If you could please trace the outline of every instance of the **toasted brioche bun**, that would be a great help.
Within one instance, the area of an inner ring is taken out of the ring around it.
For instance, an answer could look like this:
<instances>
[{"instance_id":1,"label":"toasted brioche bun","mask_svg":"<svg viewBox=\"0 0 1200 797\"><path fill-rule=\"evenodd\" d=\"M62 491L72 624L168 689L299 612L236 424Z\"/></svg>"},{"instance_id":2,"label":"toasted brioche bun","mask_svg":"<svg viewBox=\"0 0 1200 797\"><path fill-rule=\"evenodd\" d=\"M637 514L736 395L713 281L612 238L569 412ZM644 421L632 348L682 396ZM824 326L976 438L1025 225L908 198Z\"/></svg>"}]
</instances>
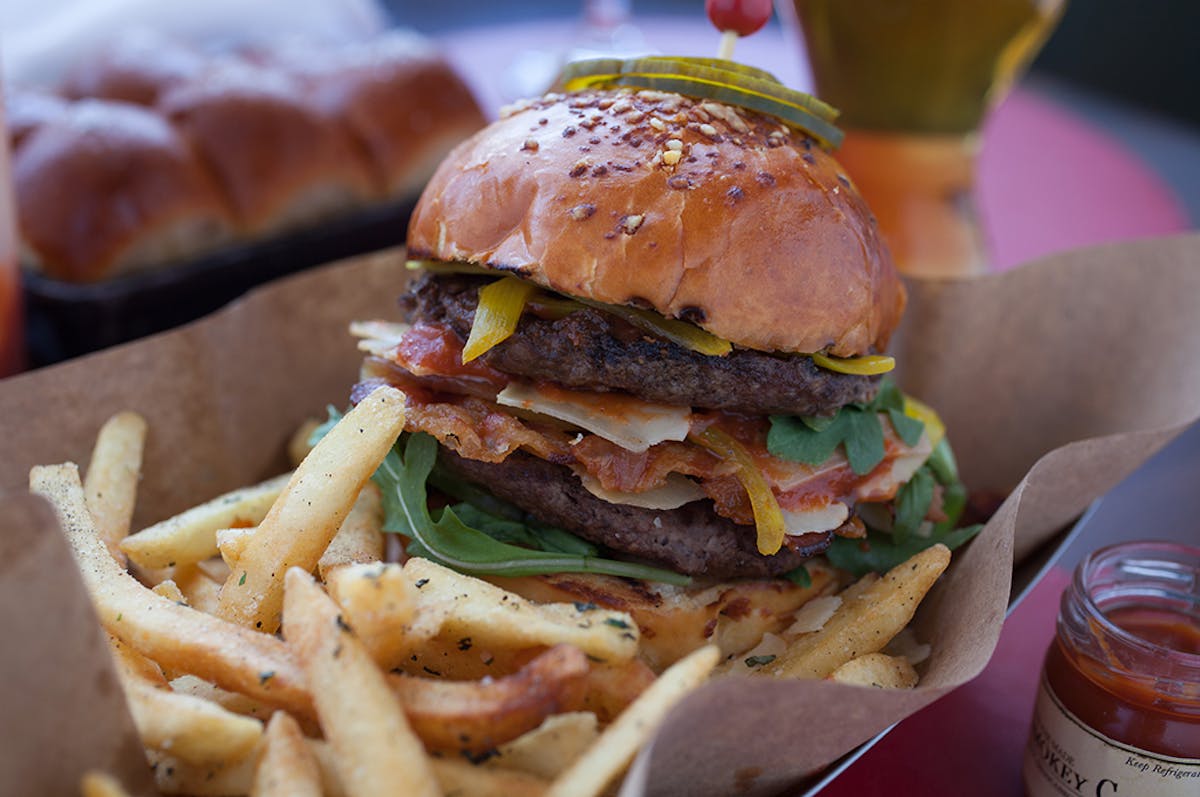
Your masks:
<instances>
[{"instance_id":1,"label":"toasted brioche bun","mask_svg":"<svg viewBox=\"0 0 1200 797\"><path fill-rule=\"evenodd\" d=\"M455 149L436 172L413 214L408 237L410 256L474 263L514 272L556 291L608 303L631 303L692 322L741 346L765 351L816 352L853 356L883 349L901 317L905 293L870 212L835 160L809 139L773 118L717 103L652 91L592 91L549 96L522 104Z\"/></svg>"}]
</instances>

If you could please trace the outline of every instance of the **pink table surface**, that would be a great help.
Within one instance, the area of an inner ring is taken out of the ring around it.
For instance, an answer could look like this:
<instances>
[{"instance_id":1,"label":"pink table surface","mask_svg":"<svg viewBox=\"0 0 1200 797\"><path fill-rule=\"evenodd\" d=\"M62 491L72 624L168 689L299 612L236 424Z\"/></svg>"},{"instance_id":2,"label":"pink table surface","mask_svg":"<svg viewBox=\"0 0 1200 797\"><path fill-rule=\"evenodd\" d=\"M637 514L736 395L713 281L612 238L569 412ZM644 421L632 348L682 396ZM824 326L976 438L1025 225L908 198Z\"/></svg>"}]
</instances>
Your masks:
<instances>
[{"instance_id":1,"label":"pink table surface","mask_svg":"<svg viewBox=\"0 0 1200 797\"><path fill-rule=\"evenodd\" d=\"M1187 212L1164 180L1114 137L1031 90L1019 88L991 114L984 128L977 196L994 268L1004 270L1036 257L1087 245L1187 231ZM1070 576L1055 568L1041 581L1007 621L992 661L978 678L906 720L822 791L822 797L970 794L985 797L1021 794L1020 765L1044 653L1052 635L1060 595ZM565 48L574 31L561 21L463 31L445 40L448 55L458 65L492 114L506 98L501 89L505 68L523 50ZM769 29L740 45L737 58L769 70L790 86L812 88L800 46L778 29ZM717 36L700 21L672 19L636 19L650 46L666 54L712 55Z\"/></svg>"}]
</instances>

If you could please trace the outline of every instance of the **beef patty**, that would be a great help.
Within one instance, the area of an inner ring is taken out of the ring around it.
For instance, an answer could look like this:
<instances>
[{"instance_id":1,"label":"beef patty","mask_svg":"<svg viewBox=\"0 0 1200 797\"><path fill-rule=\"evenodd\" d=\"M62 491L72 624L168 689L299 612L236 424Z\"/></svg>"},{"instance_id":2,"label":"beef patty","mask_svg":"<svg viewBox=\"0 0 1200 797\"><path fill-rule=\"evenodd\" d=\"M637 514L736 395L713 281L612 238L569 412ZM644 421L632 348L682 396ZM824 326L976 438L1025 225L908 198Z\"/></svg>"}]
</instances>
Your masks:
<instances>
[{"instance_id":1,"label":"beef patty","mask_svg":"<svg viewBox=\"0 0 1200 797\"><path fill-rule=\"evenodd\" d=\"M544 522L569 530L588 541L686 574L724 579L779 576L802 565L806 559L824 552L830 544L833 532L819 532L803 535L771 557L757 553L754 527L738 525L714 513L711 500L696 501L672 510L655 510L610 503L591 495L569 469L519 452L496 464L465 459L441 447L439 454L442 465L458 476L478 484Z\"/></svg>"},{"instance_id":2,"label":"beef patty","mask_svg":"<svg viewBox=\"0 0 1200 797\"><path fill-rule=\"evenodd\" d=\"M821 369L808 357L768 353L736 348L726 356L706 356L662 339L655 338L600 310L585 308L558 319L547 319L524 313L514 334L481 357L482 362L504 373L591 391L622 391L656 403L759 414L829 415L845 404L870 401L877 391L878 377L841 374ZM421 279L400 301L412 319L447 324L463 341L469 336L480 287L492 280L487 277L430 274Z\"/></svg>"}]
</instances>

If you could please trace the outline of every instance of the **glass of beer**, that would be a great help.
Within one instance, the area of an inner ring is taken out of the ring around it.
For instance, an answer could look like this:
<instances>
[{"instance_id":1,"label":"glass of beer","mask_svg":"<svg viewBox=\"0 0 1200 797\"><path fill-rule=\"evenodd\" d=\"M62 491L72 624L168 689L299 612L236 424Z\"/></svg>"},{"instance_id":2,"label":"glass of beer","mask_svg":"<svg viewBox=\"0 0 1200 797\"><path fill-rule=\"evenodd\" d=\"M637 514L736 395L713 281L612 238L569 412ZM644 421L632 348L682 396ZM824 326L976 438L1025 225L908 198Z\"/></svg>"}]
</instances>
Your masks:
<instances>
[{"instance_id":1,"label":"glass of beer","mask_svg":"<svg viewBox=\"0 0 1200 797\"><path fill-rule=\"evenodd\" d=\"M986 270L986 258L973 196L979 130L986 112L1002 98L1045 41L1062 12L1066 0L793 0L780 4L785 19L794 13L820 97L843 112L837 123L847 132L844 143L836 154L872 208L900 269L909 274L932 276L970 275Z\"/></svg>"},{"instance_id":2,"label":"glass of beer","mask_svg":"<svg viewBox=\"0 0 1200 797\"><path fill-rule=\"evenodd\" d=\"M8 151L8 134L5 122L3 97L0 93L0 378L16 373L24 366L23 331L19 277L17 263L17 243L14 199Z\"/></svg>"}]
</instances>

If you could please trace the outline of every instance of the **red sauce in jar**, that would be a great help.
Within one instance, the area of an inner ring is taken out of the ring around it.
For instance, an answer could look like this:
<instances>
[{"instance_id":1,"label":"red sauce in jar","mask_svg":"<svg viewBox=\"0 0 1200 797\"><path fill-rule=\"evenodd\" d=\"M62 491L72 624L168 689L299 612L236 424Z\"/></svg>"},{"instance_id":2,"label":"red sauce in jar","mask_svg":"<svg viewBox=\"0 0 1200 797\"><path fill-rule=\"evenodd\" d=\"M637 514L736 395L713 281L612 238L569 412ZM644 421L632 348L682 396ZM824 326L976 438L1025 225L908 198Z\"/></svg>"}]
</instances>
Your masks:
<instances>
[{"instance_id":1,"label":"red sauce in jar","mask_svg":"<svg viewBox=\"0 0 1200 797\"><path fill-rule=\"evenodd\" d=\"M1084 560L1063 597L1056 636L1048 651L1023 772L1027 794L1033 797L1073 793L1088 795L1200 795L1200 589L1200 549L1171 543L1137 542L1103 548Z\"/></svg>"}]
</instances>

